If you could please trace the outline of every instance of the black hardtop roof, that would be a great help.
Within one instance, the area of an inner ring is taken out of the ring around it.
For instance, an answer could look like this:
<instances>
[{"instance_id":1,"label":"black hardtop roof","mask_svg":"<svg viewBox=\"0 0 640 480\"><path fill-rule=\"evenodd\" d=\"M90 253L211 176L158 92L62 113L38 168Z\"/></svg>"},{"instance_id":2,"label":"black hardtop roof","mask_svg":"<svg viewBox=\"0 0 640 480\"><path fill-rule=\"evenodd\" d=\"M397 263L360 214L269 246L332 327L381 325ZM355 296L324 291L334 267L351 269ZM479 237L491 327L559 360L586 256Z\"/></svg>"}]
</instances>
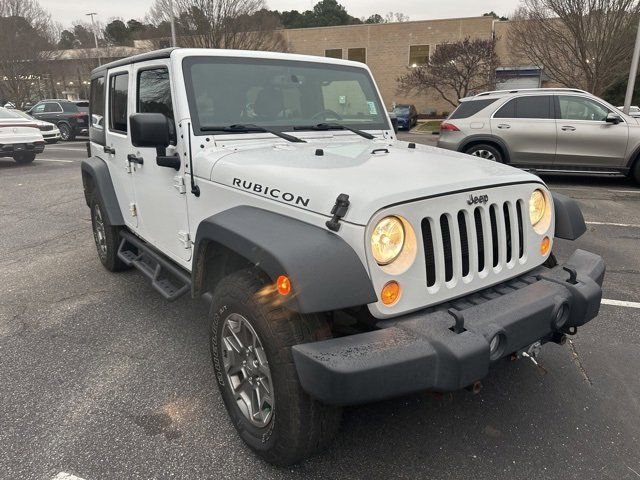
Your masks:
<instances>
[{"instance_id":1,"label":"black hardtop roof","mask_svg":"<svg viewBox=\"0 0 640 480\"><path fill-rule=\"evenodd\" d=\"M179 47L171 47L169 48L161 49L127 57L102 65L94 69L91 73L92 78L102 75L109 69L144 61L159 59L169 58L172 51Z\"/></svg>"}]
</instances>

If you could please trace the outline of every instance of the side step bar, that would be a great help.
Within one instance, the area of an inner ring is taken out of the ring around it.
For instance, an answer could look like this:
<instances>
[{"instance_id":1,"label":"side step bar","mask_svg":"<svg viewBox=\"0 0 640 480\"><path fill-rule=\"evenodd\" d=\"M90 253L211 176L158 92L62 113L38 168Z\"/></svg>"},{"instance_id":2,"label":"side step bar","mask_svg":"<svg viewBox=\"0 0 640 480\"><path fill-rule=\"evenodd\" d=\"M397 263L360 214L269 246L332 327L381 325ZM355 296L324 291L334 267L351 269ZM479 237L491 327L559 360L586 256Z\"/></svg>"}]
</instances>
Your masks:
<instances>
[{"instance_id":1,"label":"side step bar","mask_svg":"<svg viewBox=\"0 0 640 480\"><path fill-rule=\"evenodd\" d=\"M121 231L120 234L122 238L117 255L126 265L135 267L151 280L151 286L161 294L167 301L173 301L191 290L191 279L187 272L175 265L169 260L157 253L143 241L129 232Z\"/></svg>"}]
</instances>

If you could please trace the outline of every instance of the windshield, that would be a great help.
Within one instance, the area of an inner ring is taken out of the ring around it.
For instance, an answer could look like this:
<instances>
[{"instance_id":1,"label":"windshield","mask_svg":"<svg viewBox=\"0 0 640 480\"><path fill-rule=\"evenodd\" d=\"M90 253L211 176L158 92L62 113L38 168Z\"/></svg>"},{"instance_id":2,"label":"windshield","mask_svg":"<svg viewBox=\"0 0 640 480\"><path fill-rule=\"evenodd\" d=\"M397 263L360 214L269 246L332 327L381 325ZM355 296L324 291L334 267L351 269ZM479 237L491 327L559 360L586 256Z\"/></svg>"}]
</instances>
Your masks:
<instances>
[{"instance_id":1,"label":"windshield","mask_svg":"<svg viewBox=\"0 0 640 480\"><path fill-rule=\"evenodd\" d=\"M399 114L408 114L410 111L410 107L406 106L396 106L393 110L394 113Z\"/></svg>"},{"instance_id":2,"label":"windshield","mask_svg":"<svg viewBox=\"0 0 640 480\"><path fill-rule=\"evenodd\" d=\"M246 58L202 57L188 57L183 64L190 109L195 131L202 133L202 129L240 124L250 124L268 127L277 130L291 130L295 127L308 126L326 122L340 123L354 128L377 130L389 128L381 102L368 72L361 68L348 66L296 61Z\"/></svg>"}]
</instances>

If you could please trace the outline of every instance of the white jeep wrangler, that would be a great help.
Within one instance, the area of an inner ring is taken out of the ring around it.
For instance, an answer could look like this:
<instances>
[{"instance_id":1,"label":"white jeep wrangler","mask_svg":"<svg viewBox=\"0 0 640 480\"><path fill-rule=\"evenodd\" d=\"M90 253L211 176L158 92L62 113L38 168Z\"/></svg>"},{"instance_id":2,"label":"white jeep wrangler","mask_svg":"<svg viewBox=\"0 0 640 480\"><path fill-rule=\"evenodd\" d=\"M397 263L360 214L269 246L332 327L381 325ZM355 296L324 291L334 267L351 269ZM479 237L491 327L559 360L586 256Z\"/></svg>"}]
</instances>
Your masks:
<instances>
[{"instance_id":1,"label":"white jeep wrangler","mask_svg":"<svg viewBox=\"0 0 640 480\"><path fill-rule=\"evenodd\" d=\"M554 237L574 240L586 230L578 205L567 197L551 193L538 177L507 165L397 140L367 65L348 61L277 53L189 49L166 49L113 62L92 71L90 158L82 162L82 178L99 258L110 272L136 266L168 301L186 294L210 301L210 345L216 380L230 416L242 439L269 462L288 465L309 455L332 439L339 425L341 406L364 403L424 390L451 391L467 387L477 390L493 364L509 356L534 355L545 342L560 343L599 313L604 266L601 257L578 249L564 265L557 265L552 252Z\"/></svg>"}]
</instances>

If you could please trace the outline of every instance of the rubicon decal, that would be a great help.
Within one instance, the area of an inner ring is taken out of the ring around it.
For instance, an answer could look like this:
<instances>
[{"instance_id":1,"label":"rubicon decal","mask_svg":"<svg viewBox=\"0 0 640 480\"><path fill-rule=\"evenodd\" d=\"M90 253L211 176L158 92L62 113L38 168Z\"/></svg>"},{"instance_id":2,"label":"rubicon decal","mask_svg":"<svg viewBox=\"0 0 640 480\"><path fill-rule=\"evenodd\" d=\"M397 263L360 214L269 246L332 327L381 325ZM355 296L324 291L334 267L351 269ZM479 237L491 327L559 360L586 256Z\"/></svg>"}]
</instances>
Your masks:
<instances>
[{"instance_id":1,"label":"rubicon decal","mask_svg":"<svg viewBox=\"0 0 640 480\"><path fill-rule=\"evenodd\" d=\"M297 205L308 207L309 203L309 199L302 196L285 191L283 192L281 189L264 185L250 181L234 178L232 184L235 187L241 188L245 190L278 200Z\"/></svg>"},{"instance_id":2,"label":"rubicon decal","mask_svg":"<svg viewBox=\"0 0 640 480\"><path fill-rule=\"evenodd\" d=\"M469 197L467 200L467 204L469 205L476 204L481 203L479 204L484 204L488 203L488 195L481 195L475 196L471 193Z\"/></svg>"}]
</instances>

